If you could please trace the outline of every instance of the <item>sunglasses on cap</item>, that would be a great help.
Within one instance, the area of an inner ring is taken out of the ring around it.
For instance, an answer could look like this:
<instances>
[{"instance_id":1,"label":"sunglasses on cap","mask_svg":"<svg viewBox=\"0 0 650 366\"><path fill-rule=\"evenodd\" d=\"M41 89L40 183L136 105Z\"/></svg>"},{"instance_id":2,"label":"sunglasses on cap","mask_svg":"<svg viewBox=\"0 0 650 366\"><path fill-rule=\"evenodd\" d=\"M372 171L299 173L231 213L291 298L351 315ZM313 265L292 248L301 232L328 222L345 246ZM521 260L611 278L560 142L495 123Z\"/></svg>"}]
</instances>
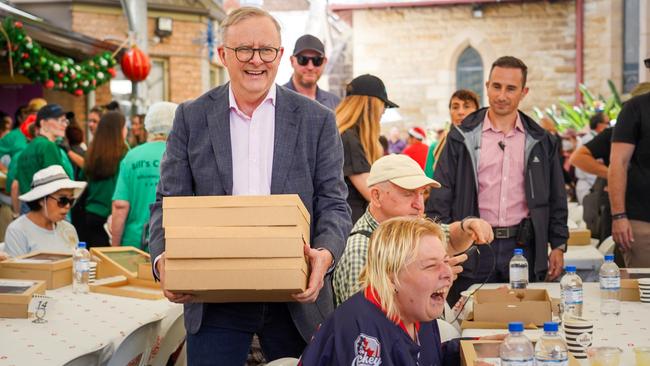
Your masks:
<instances>
[{"instance_id":1,"label":"sunglasses on cap","mask_svg":"<svg viewBox=\"0 0 650 366\"><path fill-rule=\"evenodd\" d=\"M47 198L50 198L56 201L59 208L64 208L68 205L73 206L75 202L75 198L61 197L47 196Z\"/></svg>"},{"instance_id":2,"label":"sunglasses on cap","mask_svg":"<svg viewBox=\"0 0 650 366\"><path fill-rule=\"evenodd\" d=\"M306 66L311 59L313 66L318 67L322 65L324 60L324 57L320 56L307 56L300 55L296 56L297 63L302 66Z\"/></svg>"}]
</instances>

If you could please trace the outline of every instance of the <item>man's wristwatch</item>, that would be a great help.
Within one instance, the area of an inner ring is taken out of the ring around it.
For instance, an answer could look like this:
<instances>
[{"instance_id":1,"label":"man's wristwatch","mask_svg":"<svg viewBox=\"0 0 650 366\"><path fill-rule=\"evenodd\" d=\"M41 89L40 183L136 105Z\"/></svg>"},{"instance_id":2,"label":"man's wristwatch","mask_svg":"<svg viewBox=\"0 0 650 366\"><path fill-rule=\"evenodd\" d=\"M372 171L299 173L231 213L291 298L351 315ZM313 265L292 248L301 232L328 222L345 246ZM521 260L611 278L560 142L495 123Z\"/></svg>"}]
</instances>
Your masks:
<instances>
[{"instance_id":1,"label":"man's wristwatch","mask_svg":"<svg viewBox=\"0 0 650 366\"><path fill-rule=\"evenodd\" d=\"M460 223L460 227L463 232L466 232L464 225L466 221L466 220L475 219L478 217L470 216L466 216L468 217L463 218Z\"/></svg>"}]
</instances>

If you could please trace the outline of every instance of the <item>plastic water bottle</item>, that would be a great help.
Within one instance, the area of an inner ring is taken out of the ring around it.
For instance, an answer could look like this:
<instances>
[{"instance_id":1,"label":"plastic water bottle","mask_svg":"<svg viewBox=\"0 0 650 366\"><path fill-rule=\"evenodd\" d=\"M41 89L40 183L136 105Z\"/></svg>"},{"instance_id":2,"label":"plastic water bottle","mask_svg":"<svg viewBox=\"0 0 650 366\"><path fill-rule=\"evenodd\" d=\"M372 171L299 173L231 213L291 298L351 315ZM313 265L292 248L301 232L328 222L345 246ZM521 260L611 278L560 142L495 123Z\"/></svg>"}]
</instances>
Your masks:
<instances>
[{"instance_id":1,"label":"plastic water bottle","mask_svg":"<svg viewBox=\"0 0 650 366\"><path fill-rule=\"evenodd\" d=\"M509 273L510 285L512 289L523 289L527 288L529 275L528 268L528 263L526 259L523 255L523 250L519 248L514 249L514 254L509 264Z\"/></svg>"},{"instance_id":2,"label":"plastic water bottle","mask_svg":"<svg viewBox=\"0 0 650 366\"><path fill-rule=\"evenodd\" d=\"M558 333L558 323L554 322L546 322L544 325L544 333L536 344L535 347L535 358L536 366L568 366L568 350L563 338Z\"/></svg>"},{"instance_id":3,"label":"plastic water bottle","mask_svg":"<svg viewBox=\"0 0 650 366\"><path fill-rule=\"evenodd\" d=\"M79 242L77 247L74 251L73 256L73 265L72 269L73 273L73 293L77 294L80 293L85 294L89 292L89 288L88 284L89 280L89 269L90 256L89 252L86 248L86 242Z\"/></svg>"},{"instance_id":4,"label":"plastic water bottle","mask_svg":"<svg viewBox=\"0 0 650 366\"><path fill-rule=\"evenodd\" d=\"M566 273L562 278L560 282L563 318L565 316L582 317L583 299L583 291L582 280L576 273L576 266L567 266L565 269Z\"/></svg>"},{"instance_id":5,"label":"plastic water bottle","mask_svg":"<svg viewBox=\"0 0 650 366\"><path fill-rule=\"evenodd\" d=\"M534 349L531 342L523 333L524 328L522 322L510 322L508 328L510 333L501 344L499 350L499 357L501 362L501 366L534 366Z\"/></svg>"},{"instance_id":6,"label":"plastic water bottle","mask_svg":"<svg viewBox=\"0 0 650 366\"><path fill-rule=\"evenodd\" d=\"M614 260L614 255L605 255L605 262L601 267L599 273L600 290L601 298L600 310L601 314L606 315L610 314L619 315L620 313L620 271Z\"/></svg>"}]
</instances>

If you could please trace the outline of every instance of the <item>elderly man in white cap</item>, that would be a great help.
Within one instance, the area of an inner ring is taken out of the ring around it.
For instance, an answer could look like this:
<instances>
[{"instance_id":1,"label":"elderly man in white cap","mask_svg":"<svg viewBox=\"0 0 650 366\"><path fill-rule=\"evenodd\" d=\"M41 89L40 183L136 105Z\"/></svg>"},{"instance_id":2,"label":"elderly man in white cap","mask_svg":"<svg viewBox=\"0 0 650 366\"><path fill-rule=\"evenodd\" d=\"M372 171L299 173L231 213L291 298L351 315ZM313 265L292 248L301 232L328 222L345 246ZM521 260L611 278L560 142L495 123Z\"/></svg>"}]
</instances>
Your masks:
<instances>
[{"instance_id":1,"label":"elderly man in white cap","mask_svg":"<svg viewBox=\"0 0 650 366\"><path fill-rule=\"evenodd\" d=\"M145 129L148 135L148 142L129 151L120 164L119 174L112 200L112 214L110 222L111 240L112 246L128 245L142 249L147 234L145 226L149 221L149 205L155 201L156 187L160 178L160 162L165 151L167 138L172 126L177 104L168 102L157 102L150 107L145 117Z\"/></svg>"},{"instance_id":2,"label":"elderly man in white cap","mask_svg":"<svg viewBox=\"0 0 650 366\"><path fill-rule=\"evenodd\" d=\"M336 267L333 280L336 304L339 305L362 289L358 276L366 263L369 238L379 224L391 218L402 216L424 216L424 194L429 187L439 188L440 184L426 176L419 164L406 155L389 155L381 158L372 165L367 181L371 198L368 208L365 213L355 224L348 238L344 253ZM470 247L472 243L483 244L491 242L493 238L492 227L480 218L468 217L461 221L446 225L441 225L449 243L448 250L450 255L462 253ZM453 266L456 273L463 269L458 264L466 260L467 256L463 254L449 259L449 264Z\"/></svg>"},{"instance_id":3,"label":"elderly man in white cap","mask_svg":"<svg viewBox=\"0 0 650 366\"><path fill-rule=\"evenodd\" d=\"M29 212L20 216L9 225L5 235L6 251L8 255L13 257L26 254L35 251L43 251L65 253L71 253L78 243L78 237L74 226L64 220L75 201L81 195L87 183L70 180L67 174L61 165L52 165L36 172L33 176L30 190L18 198L30 208Z\"/></svg>"}]
</instances>

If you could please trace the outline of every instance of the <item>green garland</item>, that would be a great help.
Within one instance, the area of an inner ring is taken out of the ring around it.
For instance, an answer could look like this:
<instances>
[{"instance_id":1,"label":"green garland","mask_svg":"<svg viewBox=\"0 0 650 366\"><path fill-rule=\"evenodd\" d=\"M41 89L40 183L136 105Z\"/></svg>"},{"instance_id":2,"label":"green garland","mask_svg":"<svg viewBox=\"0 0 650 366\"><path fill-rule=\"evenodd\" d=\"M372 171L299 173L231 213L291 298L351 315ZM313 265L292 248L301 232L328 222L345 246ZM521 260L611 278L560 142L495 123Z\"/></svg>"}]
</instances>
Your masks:
<instances>
[{"instance_id":1,"label":"green garland","mask_svg":"<svg viewBox=\"0 0 650 366\"><path fill-rule=\"evenodd\" d=\"M23 75L32 81L40 83L46 88L66 91L77 96L86 94L110 80L116 73L114 68L116 61L109 52L104 52L78 63L74 59L56 56L25 34L22 22L14 20L10 17L6 17L2 24L4 32L0 32L0 56L4 55L11 58L11 63L18 73ZM10 51L6 37L8 37L11 45Z\"/></svg>"}]
</instances>

